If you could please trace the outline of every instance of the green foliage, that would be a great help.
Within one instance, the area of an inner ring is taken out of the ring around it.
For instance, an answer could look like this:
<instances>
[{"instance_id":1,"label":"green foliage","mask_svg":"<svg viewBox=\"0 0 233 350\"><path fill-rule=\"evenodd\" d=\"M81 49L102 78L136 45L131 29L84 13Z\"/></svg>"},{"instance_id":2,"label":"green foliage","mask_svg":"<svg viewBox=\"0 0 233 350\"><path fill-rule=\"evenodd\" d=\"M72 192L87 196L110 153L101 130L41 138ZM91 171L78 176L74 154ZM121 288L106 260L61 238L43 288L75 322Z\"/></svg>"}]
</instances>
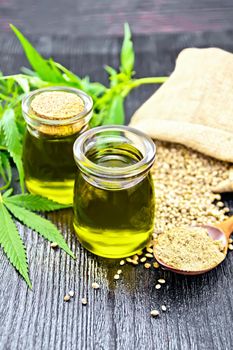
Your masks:
<instances>
[{"instance_id":1,"label":"green foliage","mask_svg":"<svg viewBox=\"0 0 233 350\"><path fill-rule=\"evenodd\" d=\"M22 150L21 136L15 122L15 114L13 109L6 109L3 114L1 121L1 127L3 131L4 138L4 142L7 148L7 149L14 161L18 170L20 179L20 184L22 192L24 192L24 174L22 160L21 158Z\"/></svg>"},{"instance_id":2,"label":"green foliage","mask_svg":"<svg viewBox=\"0 0 233 350\"><path fill-rule=\"evenodd\" d=\"M123 97L120 95L118 95L113 98L111 103L110 106L108 115L104 118L103 123L103 125L117 124L122 125L124 122L124 104L123 106L124 101Z\"/></svg>"},{"instance_id":3,"label":"green foliage","mask_svg":"<svg viewBox=\"0 0 233 350\"><path fill-rule=\"evenodd\" d=\"M19 272L23 277L30 288L31 288L31 284L28 272L28 264L24 245L18 232L14 222L12 220L11 216L7 210L2 202L0 202L0 223L1 221L0 230L0 244L2 247L8 258L12 264Z\"/></svg>"},{"instance_id":4,"label":"green foliage","mask_svg":"<svg viewBox=\"0 0 233 350\"><path fill-rule=\"evenodd\" d=\"M133 47L133 43L131 39L131 34L130 29L128 23L125 23L124 30L124 38L122 46L121 55L121 71L125 73L127 76L131 76L133 71L134 66L135 56Z\"/></svg>"},{"instance_id":5,"label":"green foliage","mask_svg":"<svg viewBox=\"0 0 233 350\"><path fill-rule=\"evenodd\" d=\"M72 257L76 258L69 248L60 232L55 225L48 220L32 212L31 210L36 211L44 210L45 211L51 211L66 208L67 206L55 202L43 197L37 195L27 194L17 195L11 196L12 189L10 189L2 195L0 193L0 244L12 264L19 272L23 277L29 286L31 288L31 284L28 273L28 264L25 251L25 248L11 215L18 220L41 235L48 240L52 242L56 242L62 249Z\"/></svg>"},{"instance_id":6,"label":"green foliage","mask_svg":"<svg viewBox=\"0 0 233 350\"><path fill-rule=\"evenodd\" d=\"M53 63L53 61L47 60L44 59L34 48L30 43L23 35L15 26L11 24L10 26L19 40L22 45L25 52L27 58L32 67L37 73L40 78L45 81L56 82L64 81L63 80L62 74L60 72Z\"/></svg>"},{"instance_id":7,"label":"green foliage","mask_svg":"<svg viewBox=\"0 0 233 350\"><path fill-rule=\"evenodd\" d=\"M70 207L70 205L61 204L47 198L39 196L40 195L26 194L21 194L12 196L8 199L7 198L7 203L13 204L24 208L33 211L41 211L46 212ZM3 196L7 195L6 194L5 192Z\"/></svg>"},{"instance_id":8,"label":"green foliage","mask_svg":"<svg viewBox=\"0 0 233 350\"><path fill-rule=\"evenodd\" d=\"M120 70L106 65L105 69L109 76L109 88L99 82L91 82L88 76L81 78L62 65L51 58L47 59L43 58L19 30L13 25L10 26L23 47L25 54L32 68L22 68L23 74L19 74L8 76L2 76L0 71L0 121L1 125L0 136L0 152L5 146L3 157L12 158L18 170L22 193L24 190L24 176L21 158L22 158L22 140L25 130L25 123L22 117L21 108L21 101L25 93L38 88L57 85L74 87L82 90L89 94L93 99L94 105L93 117L90 123L91 127L110 124L124 124L124 100L131 90L145 83L162 83L167 78L150 78L132 79L134 72L134 65L135 57L129 25L126 23L124 29L124 38L120 58ZM3 175L9 173L9 168L6 159L0 163L0 174L4 180L4 188L10 187L11 176L8 176L8 181Z\"/></svg>"},{"instance_id":9,"label":"green foliage","mask_svg":"<svg viewBox=\"0 0 233 350\"><path fill-rule=\"evenodd\" d=\"M0 190L4 190L8 188L10 185L12 178L12 172L9 160L5 152L0 152L0 174L4 182L4 184L0 189Z\"/></svg>"},{"instance_id":10,"label":"green foliage","mask_svg":"<svg viewBox=\"0 0 233 350\"><path fill-rule=\"evenodd\" d=\"M63 237L59 231L53 223L42 217L22 207L16 205L9 202L9 200L5 199L5 204L8 209L17 219L23 223L28 227L34 230L40 234L49 241L58 243L59 246L67 253L74 258L74 254L72 252L68 247Z\"/></svg>"}]
</instances>

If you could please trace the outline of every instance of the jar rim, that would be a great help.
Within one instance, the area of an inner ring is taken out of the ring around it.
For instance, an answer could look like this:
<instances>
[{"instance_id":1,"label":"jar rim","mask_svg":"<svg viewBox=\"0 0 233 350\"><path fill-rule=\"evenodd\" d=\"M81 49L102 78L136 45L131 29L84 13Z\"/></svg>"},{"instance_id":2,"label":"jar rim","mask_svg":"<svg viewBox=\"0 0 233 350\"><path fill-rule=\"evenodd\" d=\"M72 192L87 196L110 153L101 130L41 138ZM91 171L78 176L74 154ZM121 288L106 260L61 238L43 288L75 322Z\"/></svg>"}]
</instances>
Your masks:
<instances>
[{"instance_id":1,"label":"jar rim","mask_svg":"<svg viewBox=\"0 0 233 350\"><path fill-rule=\"evenodd\" d=\"M128 126L110 125L105 126L96 127L86 131L78 137L74 143L73 148L73 152L75 161L80 170L91 175L104 178L113 178L115 179L126 178L139 175L140 174L148 172L154 162L156 153L156 146L152 139L148 136L142 132L134 128ZM137 137L142 141L146 151L142 158L137 162L133 164L122 167L106 167L102 165L97 164L91 161L85 154L84 145L87 140L98 134L106 132L106 131L121 132L126 132L132 135Z\"/></svg>"},{"instance_id":2,"label":"jar rim","mask_svg":"<svg viewBox=\"0 0 233 350\"><path fill-rule=\"evenodd\" d=\"M53 86L49 87L37 89L25 95L22 101L22 109L24 117L26 121L32 120L40 122L45 125L66 125L74 123L81 119L82 119L89 115L91 118L91 113L93 109L93 101L91 97L83 91L79 89L74 88L65 86ZM32 99L38 94L45 92L51 92L54 91L61 91L73 93L77 95L83 100L84 104L84 110L76 115L71 117L52 119L43 117L31 112L30 107Z\"/></svg>"}]
</instances>

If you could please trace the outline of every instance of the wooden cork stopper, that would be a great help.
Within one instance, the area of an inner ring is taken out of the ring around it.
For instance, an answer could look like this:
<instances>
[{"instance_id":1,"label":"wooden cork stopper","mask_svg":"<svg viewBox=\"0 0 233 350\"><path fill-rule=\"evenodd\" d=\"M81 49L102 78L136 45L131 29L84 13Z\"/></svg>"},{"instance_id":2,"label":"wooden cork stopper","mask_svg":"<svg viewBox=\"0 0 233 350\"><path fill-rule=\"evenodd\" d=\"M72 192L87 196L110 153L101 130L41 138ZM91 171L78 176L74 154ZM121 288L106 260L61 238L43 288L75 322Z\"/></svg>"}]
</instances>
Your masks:
<instances>
[{"instance_id":1,"label":"wooden cork stopper","mask_svg":"<svg viewBox=\"0 0 233 350\"><path fill-rule=\"evenodd\" d=\"M31 103L30 108L33 113L40 117L44 119L62 121L77 116L85 110L84 101L76 94L68 92L62 91L51 91L49 92L43 92L35 96ZM56 124L58 125L50 125L43 123L39 126L38 130L44 133L57 136L61 135L70 135L75 133L82 129L84 125L84 120L78 118L77 122L69 124L63 125Z\"/></svg>"}]
</instances>

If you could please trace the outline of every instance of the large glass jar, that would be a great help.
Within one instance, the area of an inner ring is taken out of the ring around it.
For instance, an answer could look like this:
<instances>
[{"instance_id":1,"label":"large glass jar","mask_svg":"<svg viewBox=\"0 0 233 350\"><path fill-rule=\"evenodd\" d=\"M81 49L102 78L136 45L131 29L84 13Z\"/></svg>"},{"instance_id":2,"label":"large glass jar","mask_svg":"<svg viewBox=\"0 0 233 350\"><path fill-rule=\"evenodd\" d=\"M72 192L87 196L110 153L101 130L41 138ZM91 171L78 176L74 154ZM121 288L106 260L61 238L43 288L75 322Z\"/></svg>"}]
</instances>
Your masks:
<instances>
[{"instance_id":1,"label":"large glass jar","mask_svg":"<svg viewBox=\"0 0 233 350\"><path fill-rule=\"evenodd\" d=\"M154 228L155 207L154 188L150 170L155 158L155 146L152 140L142 133L129 127L123 126L105 126L92 129L83 133L74 143L74 157L79 169L77 172L74 191L74 227L80 241L85 248L98 255L110 258L119 258L131 255L145 247L149 240Z\"/></svg>"},{"instance_id":2,"label":"large glass jar","mask_svg":"<svg viewBox=\"0 0 233 350\"><path fill-rule=\"evenodd\" d=\"M75 140L87 127L92 114L93 103L91 97L78 89L63 87L52 87L36 90L30 93L25 97L22 103L22 109L24 118L27 124L27 129L24 141L23 152L23 161L26 185L29 192L47 197L58 202L66 204L72 204L73 200L73 190L76 167L73 157L73 144Z\"/></svg>"}]
</instances>

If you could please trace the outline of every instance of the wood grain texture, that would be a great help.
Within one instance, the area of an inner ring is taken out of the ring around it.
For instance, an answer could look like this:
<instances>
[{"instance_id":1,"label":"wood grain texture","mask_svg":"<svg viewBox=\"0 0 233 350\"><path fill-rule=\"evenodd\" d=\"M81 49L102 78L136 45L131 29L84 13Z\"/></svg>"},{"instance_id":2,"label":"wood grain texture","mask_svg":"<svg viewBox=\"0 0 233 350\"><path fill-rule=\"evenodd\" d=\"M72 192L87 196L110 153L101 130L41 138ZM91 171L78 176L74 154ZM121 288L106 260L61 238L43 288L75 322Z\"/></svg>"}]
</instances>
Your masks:
<instances>
[{"instance_id":1,"label":"wood grain texture","mask_svg":"<svg viewBox=\"0 0 233 350\"><path fill-rule=\"evenodd\" d=\"M178 276L163 270L146 270L142 267L122 266L123 273L121 279L115 283L113 276L119 266L119 262L98 258L82 248L75 237L72 227L72 213L68 210L47 215L61 229L77 257L75 261L59 250L52 250L47 242L35 233L19 225L20 232L26 245L30 266L30 274L33 284L33 291L28 290L25 284L8 262L0 249L0 350L7 350L54 350L60 349L101 350L131 350L135 349L160 350L231 350L233 342L231 327L233 315L233 293L232 280L233 254L229 253L227 260L218 268L208 274L194 278ZM39 38L31 37L41 52L54 58L81 75L90 74L93 80L107 81L102 71L104 63L117 66L120 47L120 39L81 39L51 36L43 36ZM198 34L167 35L163 34L135 38L137 57L136 69L140 76L169 74L173 68L177 53L185 46L207 46L216 45L233 51L232 32L224 32L216 35L208 33ZM26 63L19 45L11 34L0 35L0 64L5 73L17 72L20 66ZM126 103L127 120L132 113L154 90L153 86L141 88L131 94ZM158 308L164 303L169 310L156 320L150 317L151 309ZM155 290L156 279L163 276L168 282L159 291ZM63 297L71 289L75 290L75 297L68 303L63 302ZM95 280L102 287L98 290L93 290L90 285ZM233 211L233 199L231 194L225 197ZM85 296L88 300L88 306L82 306L80 299Z\"/></svg>"},{"instance_id":2,"label":"wood grain texture","mask_svg":"<svg viewBox=\"0 0 233 350\"><path fill-rule=\"evenodd\" d=\"M208 30L215 31L224 30L232 28L233 10L233 4L231 0L204 0L200 1L182 0L146 0L142 1L136 0L120 0L116 1L102 0L90 0L80 1L68 0L64 1L60 0L43 0L39 1L23 0L2 0L0 3L0 27L2 30L9 31L8 23L13 23L23 28L28 33L55 35L59 29L60 34L78 36L98 36L103 35L108 36L117 35L122 32L123 24L128 21L136 34L146 33L171 32L188 32Z\"/></svg>"}]
</instances>

